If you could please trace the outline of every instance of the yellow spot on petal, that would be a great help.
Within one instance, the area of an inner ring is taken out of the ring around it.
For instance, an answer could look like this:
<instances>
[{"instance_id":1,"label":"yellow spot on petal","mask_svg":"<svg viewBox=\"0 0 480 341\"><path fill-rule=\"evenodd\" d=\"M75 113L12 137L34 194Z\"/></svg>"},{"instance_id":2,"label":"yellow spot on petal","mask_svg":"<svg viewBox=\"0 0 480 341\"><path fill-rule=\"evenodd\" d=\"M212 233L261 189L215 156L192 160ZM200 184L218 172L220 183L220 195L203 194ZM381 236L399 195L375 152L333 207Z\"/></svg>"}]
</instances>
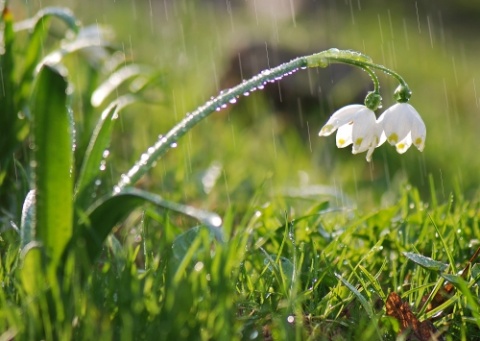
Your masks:
<instances>
[{"instance_id":1,"label":"yellow spot on petal","mask_svg":"<svg viewBox=\"0 0 480 341\"><path fill-rule=\"evenodd\" d=\"M346 142L347 141L343 139L339 139L338 141L338 145L341 146L343 146Z\"/></svg>"},{"instance_id":2,"label":"yellow spot on petal","mask_svg":"<svg viewBox=\"0 0 480 341\"><path fill-rule=\"evenodd\" d=\"M415 145L418 146L422 144L423 143L423 139L419 137L420 138L417 138L414 142Z\"/></svg>"},{"instance_id":3,"label":"yellow spot on petal","mask_svg":"<svg viewBox=\"0 0 480 341\"><path fill-rule=\"evenodd\" d=\"M388 142L392 144L396 144L398 141L398 135L396 133L392 133L389 137L388 135Z\"/></svg>"},{"instance_id":4,"label":"yellow spot on petal","mask_svg":"<svg viewBox=\"0 0 480 341\"><path fill-rule=\"evenodd\" d=\"M332 132L333 128L333 125L329 124L327 125L325 125L321 130L319 134L321 136L328 135Z\"/></svg>"},{"instance_id":5,"label":"yellow spot on petal","mask_svg":"<svg viewBox=\"0 0 480 341\"><path fill-rule=\"evenodd\" d=\"M359 146L359 144L360 146L363 140L363 138L357 138L355 141L355 145Z\"/></svg>"}]
</instances>

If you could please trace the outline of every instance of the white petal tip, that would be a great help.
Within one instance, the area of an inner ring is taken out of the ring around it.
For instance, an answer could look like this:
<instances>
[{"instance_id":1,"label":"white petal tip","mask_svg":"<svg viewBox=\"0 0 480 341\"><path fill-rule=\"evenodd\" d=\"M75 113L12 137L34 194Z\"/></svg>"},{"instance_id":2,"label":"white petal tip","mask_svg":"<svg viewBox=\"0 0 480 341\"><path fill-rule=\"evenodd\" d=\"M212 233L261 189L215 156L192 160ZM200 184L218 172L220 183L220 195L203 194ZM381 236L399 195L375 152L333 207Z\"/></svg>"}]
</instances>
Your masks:
<instances>
[{"instance_id":1,"label":"white petal tip","mask_svg":"<svg viewBox=\"0 0 480 341\"><path fill-rule=\"evenodd\" d=\"M318 135L321 136L328 136L332 134L335 130L333 126L329 124L327 124L321 129Z\"/></svg>"}]
</instances>

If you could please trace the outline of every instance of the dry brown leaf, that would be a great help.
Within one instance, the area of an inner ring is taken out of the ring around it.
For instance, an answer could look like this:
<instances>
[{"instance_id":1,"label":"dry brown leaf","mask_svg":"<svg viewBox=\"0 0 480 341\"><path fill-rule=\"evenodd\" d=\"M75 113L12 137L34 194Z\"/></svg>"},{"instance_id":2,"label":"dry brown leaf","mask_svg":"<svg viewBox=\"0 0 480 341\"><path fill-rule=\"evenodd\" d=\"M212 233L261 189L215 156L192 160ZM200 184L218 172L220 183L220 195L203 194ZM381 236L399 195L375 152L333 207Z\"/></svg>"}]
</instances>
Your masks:
<instances>
[{"instance_id":1,"label":"dry brown leaf","mask_svg":"<svg viewBox=\"0 0 480 341\"><path fill-rule=\"evenodd\" d=\"M387 316L393 317L399 321L401 328L401 333L407 332L408 334L407 340L415 340L422 341L439 340L443 339L438 333L432 323L428 320L420 322L411 310L409 305L407 302L403 302L399 295L392 291L387 298L386 303L385 302Z\"/></svg>"}]
</instances>

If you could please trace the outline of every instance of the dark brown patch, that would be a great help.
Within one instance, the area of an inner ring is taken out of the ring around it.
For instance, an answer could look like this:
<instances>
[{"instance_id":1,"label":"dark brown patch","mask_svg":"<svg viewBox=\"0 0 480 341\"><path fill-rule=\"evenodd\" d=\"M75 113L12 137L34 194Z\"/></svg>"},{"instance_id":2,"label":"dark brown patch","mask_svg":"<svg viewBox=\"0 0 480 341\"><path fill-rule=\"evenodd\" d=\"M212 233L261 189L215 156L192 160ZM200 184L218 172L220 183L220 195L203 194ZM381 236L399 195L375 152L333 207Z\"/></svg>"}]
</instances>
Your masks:
<instances>
[{"instance_id":1,"label":"dark brown patch","mask_svg":"<svg viewBox=\"0 0 480 341\"><path fill-rule=\"evenodd\" d=\"M386 303L385 302L387 316L393 317L399 321L401 329L401 333L408 333L407 340L429 341L430 340L444 340L429 320L420 322L411 310L410 306L407 302L403 302L399 295L392 291L387 298Z\"/></svg>"}]
</instances>

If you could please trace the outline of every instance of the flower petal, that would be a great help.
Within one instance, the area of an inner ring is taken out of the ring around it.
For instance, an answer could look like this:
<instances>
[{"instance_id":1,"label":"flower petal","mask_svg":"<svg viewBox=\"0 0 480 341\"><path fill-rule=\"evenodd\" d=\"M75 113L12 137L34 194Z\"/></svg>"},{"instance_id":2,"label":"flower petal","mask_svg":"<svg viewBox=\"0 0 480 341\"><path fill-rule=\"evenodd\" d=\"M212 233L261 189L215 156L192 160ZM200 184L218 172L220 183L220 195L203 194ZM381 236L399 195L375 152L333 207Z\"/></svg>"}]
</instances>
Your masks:
<instances>
[{"instance_id":1,"label":"flower petal","mask_svg":"<svg viewBox=\"0 0 480 341\"><path fill-rule=\"evenodd\" d=\"M338 129L336 137L336 144L338 148L342 148L346 147L351 144L352 144L352 130L353 124L345 124Z\"/></svg>"},{"instance_id":2,"label":"flower petal","mask_svg":"<svg viewBox=\"0 0 480 341\"><path fill-rule=\"evenodd\" d=\"M404 139L396 144L396 149L399 154L402 154L406 152L412 144L412 142L411 133L409 133Z\"/></svg>"},{"instance_id":3,"label":"flower petal","mask_svg":"<svg viewBox=\"0 0 480 341\"><path fill-rule=\"evenodd\" d=\"M319 136L327 136L331 134L336 130L342 126L351 122L352 122L355 116L358 111L365 108L365 106L357 104L353 104L355 105L350 105L343 107L335 112L330 118L327 122L322 128L319 133Z\"/></svg>"},{"instance_id":4,"label":"flower petal","mask_svg":"<svg viewBox=\"0 0 480 341\"><path fill-rule=\"evenodd\" d=\"M411 122L412 120L410 112L406 106L405 108L406 103L397 103L386 110L380 117L378 121L382 126L387 140L391 145L395 145L404 139L411 130Z\"/></svg>"},{"instance_id":5,"label":"flower petal","mask_svg":"<svg viewBox=\"0 0 480 341\"><path fill-rule=\"evenodd\" d=\"M416 146L418 150L423 151L425 143L426 137L426 127L421 117L418 113L413 107L409 105L411 113L412 113L412 124L411 135L412 143Z\"/></svg>"},{"instance_id":6,"label":"flower petal","mask_svg":"<svg viewBox=\"0 0 480 341\"><path fill-rule=\"evenodd\" d=\"M365 152L371 145L375 140L375 144L378 140L378 131L379 131L375 115L373 111L365 107L365 108L358 112L353 126L352 133L353 149L357 152Z\"/></svg>"}]
</instances>

